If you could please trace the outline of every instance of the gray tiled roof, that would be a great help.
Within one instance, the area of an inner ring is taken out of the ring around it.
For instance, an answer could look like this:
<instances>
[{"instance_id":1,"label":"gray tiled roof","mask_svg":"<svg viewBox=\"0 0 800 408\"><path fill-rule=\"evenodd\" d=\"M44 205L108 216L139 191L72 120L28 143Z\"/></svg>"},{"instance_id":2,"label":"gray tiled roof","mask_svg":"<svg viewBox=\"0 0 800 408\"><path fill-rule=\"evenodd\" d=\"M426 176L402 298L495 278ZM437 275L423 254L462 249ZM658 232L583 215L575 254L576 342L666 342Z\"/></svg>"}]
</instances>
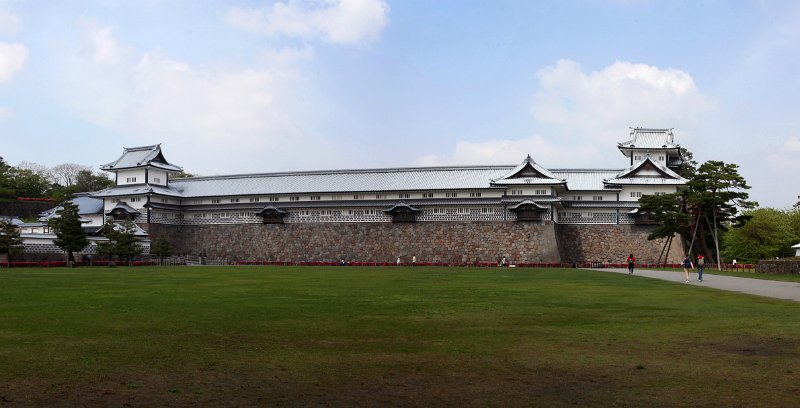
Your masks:
<instances>
[{"instance_id":1,"label":"gray tiled roof","mask_svg":"<svg viewBox=\"0 0 800 408\"><path fill-rule=\"evenodd\" d=\"M623 170L611 170L589 169L579 170L581 169L559 169L557 170L552 170L553 174L560 178L566 179L569 190L574 191L599 191L608 190L604 184L604 180L615 177Z\"/></svg>"},{"instance_id":2,"label":"gray tiled roof","mask_svg":"<svg viewBox=\"0 0 800 408\"><path fill-rule=\"evenodd\" d=\"M354 170L261 174L189 178L173 180L169 183L173 189L180 190L184 197L230 196L241 195L330 193L349 192L372 192L395 191L468 189L484 189L491 188L489 180L499 178L512 167L486 166L479 167L406 168L400 169Z\"/></svg>"},{"instance_id":3,"label":"gray tiled roof","mask_svg":"<svg viewBox=\"0 0 800 408\"><path fill-rule=\"evenodd\" d=\"M674 137L672 129L657 129L639 128L638 127L632 129L630 134L631 138L629 141L618 143L620 148L641 148L645 149L650 148L677 148L679 145L674 144Z\"/></svg>"},{"instance_id":4,"label":"gray tiled roof","mask_svg":"<svg viewBox=\"0 0 800 408\"><path fill-rule=\"evenodd\" d=\"M149 193L167 196L178 197L182 196L181 191L171 187L167 187L144 184L139 184L135 185L131 185L117 186L102 190L92 194L92 197L97 197L99 198L132 195L151 194Z\"/></svg>"},{"instance_id":5,"label":"gray tiled roof","mask_svg":"<svg viewBox=\"0 0 800 408\"><path fill-rule=\"evenodd\" d=\"M168 163L161 152L160 144L156 145L128 148L123 148L123 152L121 156L113 162L101 166L102 170L112 171L121 169L151 166L166 170L179 172L183 169L178 166Z\"/></svg>"},{"instance_id":6,"label":"gray tiled roof","mask_svg":"<svg viewBox=\"0 0 800 408\"><path fill-rule=\"evenodd\" d=\"M101 214L103 210L103 200L94 198L87 196L77 196L70 201L78 206L78 213L82 215L95 214Z\"/></svg>"}]
</instances>

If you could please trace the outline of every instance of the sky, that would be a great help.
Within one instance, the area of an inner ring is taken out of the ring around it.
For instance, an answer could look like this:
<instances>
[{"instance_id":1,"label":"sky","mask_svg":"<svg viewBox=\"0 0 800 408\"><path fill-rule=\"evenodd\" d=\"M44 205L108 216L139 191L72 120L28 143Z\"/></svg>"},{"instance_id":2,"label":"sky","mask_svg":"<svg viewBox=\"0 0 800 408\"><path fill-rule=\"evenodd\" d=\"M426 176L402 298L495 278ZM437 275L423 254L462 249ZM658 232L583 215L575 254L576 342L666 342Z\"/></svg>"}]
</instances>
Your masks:
<instances>
[{"instance_id":1,"label":"sky","mask_svg":"<svg viewBox=\"0 0 800 408\"><path fill-rule=\"evenodd\" d=\"M156 0L52 1L0 0L0 155L12 166L24 161L51 166L67 162L99 167L118 158L123 148L160 143L166 159L194 174L207 175L312 170L484 164L517 165L529 154L545 168L624 168L629 164L616 145L629 139L630 127L674 128L675 142L692 151L697 161L718 160L736 164L752 188L749 195L763 206L785 208L798 201L800 181L800 1L674 1L638 0L578 1L366 0L272 1Z\"/></svg>"}]
</instances>

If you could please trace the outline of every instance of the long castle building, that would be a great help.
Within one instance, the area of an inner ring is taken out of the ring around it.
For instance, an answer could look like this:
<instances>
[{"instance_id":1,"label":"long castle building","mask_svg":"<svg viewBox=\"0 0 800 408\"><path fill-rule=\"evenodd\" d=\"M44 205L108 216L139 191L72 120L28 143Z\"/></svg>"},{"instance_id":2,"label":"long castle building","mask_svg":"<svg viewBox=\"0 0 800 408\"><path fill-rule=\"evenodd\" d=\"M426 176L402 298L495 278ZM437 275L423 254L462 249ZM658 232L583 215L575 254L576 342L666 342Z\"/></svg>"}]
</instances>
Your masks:
<instances>
[{"instance_id":1,"label":"long castle building","mask_svg":"<svg viewBox=\"0 0 800 408\"><path fill-rule=\"evenodd\" d=\"M170 174L182 172L182 168L167 161L159 145L125 148L118 159L101 167L115 174L116 186L90 195L101 202L104 217L133 220L153 237L166 234L178 252L232 260L309 261L336 261L340 259L368 262L388 262L400 256L407 260L414 254L422 262L470 263L493 262L504 256L519 263L571 262L621 262L632 252L643 262L655 262L664 249L664 240L647 241L646 237L654 228L652 220L638 211L640 196L651 194L669 194L685 188L687 180L675 173L683 162L672 129L633 128L627 141L618 144L626 169L545 169L528 155L517 165L402 168L292 172L170 179ZM667 259L677 262L680 258L680 244L674 244Z\"/></svg>"}]
</instances>

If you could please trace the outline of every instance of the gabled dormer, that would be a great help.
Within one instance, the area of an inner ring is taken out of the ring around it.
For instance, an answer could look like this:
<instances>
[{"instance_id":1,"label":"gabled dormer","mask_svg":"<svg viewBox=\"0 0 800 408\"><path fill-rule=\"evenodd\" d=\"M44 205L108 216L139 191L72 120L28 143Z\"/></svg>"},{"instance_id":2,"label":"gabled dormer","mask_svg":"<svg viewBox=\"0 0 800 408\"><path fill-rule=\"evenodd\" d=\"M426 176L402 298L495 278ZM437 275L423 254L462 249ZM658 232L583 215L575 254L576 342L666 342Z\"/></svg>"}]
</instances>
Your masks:
<instances>
[{"instance_id":1,"label":"gabled dormer","mask_svg":"<svg viewBox=\"0 0 800 408\"><path fill-rule=\"evenodd\" d=\"M631 129L630 136L630 140L618 143L618 147L623 154L630 159L630 165L640 161L647 155L651 156L653 160L657 161L672 169L678 169L682 163L679 144L674 143L674 138L673 129L657 129L636 127Z\"/></svg>"},{"instance_id":2,"label":"gabled dormer","mask_svg":"<svg viewBox=\"0 0 800 408\"><path fill-rule=\"evenodd\" d=\"M507 195L553 195L566 190L566 181L556 176L551 172L538 164L528 155L523 162L498 179L491 180L492 186L504 186L508 187Z\"/></svg>"},{"instance_id":3,"label":"gabled dormer","mask_svg":"<svg viewBox=\"0 0 800 408\"><path fill-rule=\"evenodd\" d=\"M613 178L604 180L605 185L685 185L688 181L673 171L664 164L654 159L649 155L645 155L643 159L618 174Z\"/></svg>"},{"instance_id":4,"label":"gabled dormer","mask_svg":"<svg viewBox=\"0 0 800 408\"><path fill-rule=\"evenodd\" d=\"M116 160L101 167L102 170L115 173L116 177L116 184L119 186L127 185L146 184L168 187L170 173L178 173L182 171L182 167L168 163L161 151L160 144L155 145L129 148L124 148L121 156Z\"/></svg>"}]
</instances>

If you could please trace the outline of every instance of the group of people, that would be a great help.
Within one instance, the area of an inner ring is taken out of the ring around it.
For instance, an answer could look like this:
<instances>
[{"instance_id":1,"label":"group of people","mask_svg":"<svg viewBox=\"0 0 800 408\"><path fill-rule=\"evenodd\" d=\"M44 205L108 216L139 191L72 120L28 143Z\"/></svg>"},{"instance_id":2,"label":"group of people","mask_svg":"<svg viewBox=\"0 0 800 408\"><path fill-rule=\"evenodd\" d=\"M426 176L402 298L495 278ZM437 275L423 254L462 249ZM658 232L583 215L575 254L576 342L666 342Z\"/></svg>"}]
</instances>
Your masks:
<instances>
[{"instance_id":1,"label":"group of people","mask_svg":"<svg viewBox=\"0 0 800 408\"><path fill-rule=\"evenodd\" d=\"M685 282L688 283L690 282L689 275L689 270L693 270L695 266L689 254L687 254L681 263L683 267L685 275ZM697 261L696 265L698 274L698 279L701 283L703 280L703 274L705 261L704 256L701 254L697 256ZM631 253L627 259L629 274L633 274L635 265L635 256Z\"/></svg>"},{"instance_id":2,"label":"group of people","mask_svg":"<svg viewBox=\"0 0 800 408\"><path fill-rule=\"evenodd\" d=\"M415 254L412 254L411 263L412 266L417 266L417 258ZM401 266L402 262L401 257L399 254L396 260L396 264L397 266Z\"/></svg>"}]
</instances>

